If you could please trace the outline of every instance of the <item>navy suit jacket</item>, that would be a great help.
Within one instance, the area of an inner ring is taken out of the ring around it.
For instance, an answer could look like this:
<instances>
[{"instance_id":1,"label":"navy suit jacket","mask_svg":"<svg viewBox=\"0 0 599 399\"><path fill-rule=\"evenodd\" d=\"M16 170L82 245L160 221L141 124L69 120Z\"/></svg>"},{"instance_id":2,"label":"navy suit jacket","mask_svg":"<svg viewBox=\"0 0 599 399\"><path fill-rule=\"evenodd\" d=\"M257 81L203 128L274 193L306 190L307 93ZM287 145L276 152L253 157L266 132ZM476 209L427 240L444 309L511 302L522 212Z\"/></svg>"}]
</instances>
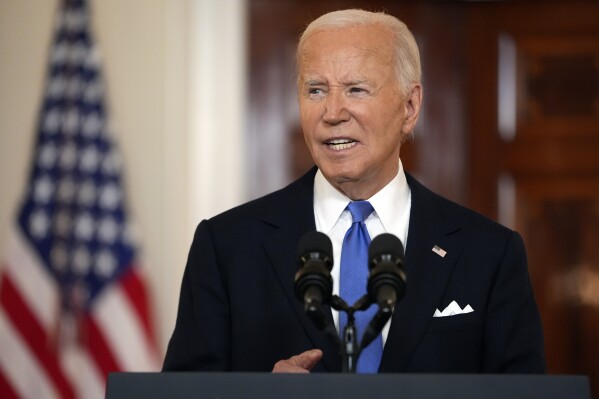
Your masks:
<instances>
[{"instance_id":1,"label":"navy suit jacket","mask_svg":"<svg viewBox=\"0 0 599 399\"><path fill-rule=\"evenodd\" d=\"M545 368L541 322L531 287L523 241L518 234L435 194L407 174L412 200L406 256L406 296L395 307L379 371L388 372L543 373ZM199 224L191 248L183 279L176 325L168 347L163 367L165 371L202 370L225 371L271 371L275 363L312 348L322 349L324 357L312 371L341 371L340 351L332 340L316 328L304 312L303 305L294 295L294 275L298 268L297 243L305 233L315 229L313 195L314 168L303 177L281 190L228 211ZM454 300L462 307L470 305L474 312L447 317L432 317L436 309L442 310ZM447 252L444 258L431 250L435 244Z\"/></svg>"}]
</instances>

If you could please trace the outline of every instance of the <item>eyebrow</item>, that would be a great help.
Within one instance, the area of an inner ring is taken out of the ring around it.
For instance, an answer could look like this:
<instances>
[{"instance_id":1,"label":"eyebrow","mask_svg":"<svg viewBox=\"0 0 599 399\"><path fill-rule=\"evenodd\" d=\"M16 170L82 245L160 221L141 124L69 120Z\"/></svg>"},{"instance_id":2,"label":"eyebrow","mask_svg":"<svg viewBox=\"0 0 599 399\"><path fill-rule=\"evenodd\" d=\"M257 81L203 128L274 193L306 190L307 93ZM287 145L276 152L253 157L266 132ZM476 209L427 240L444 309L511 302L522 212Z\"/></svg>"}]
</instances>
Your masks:
<instances>
[{"instance_id":1,"label":"eyebrow","mask_svg":"<svg viewBox=\"0 0 599 399\"><path fill-rule=\"evenodd\" d=\"M366 79L355 79L351 80L348 80L343 82L344 87L345 86L351 86L366 83L369 81ZM304 83L304 86L318 86L325 85L327 84L323 81L314 79L310 79Z\"/></svg>"},{"instance_id":2,"label":"eyebrow","mask_svg":"<svg viewBox=\"0 0 599 399\"><path fill-rule=\"evenodd\" d=\"M352 85L356 85L364 83L367 83L368 80L366 79L352 79L354 80L349 80L344 82L344 84L348 86Z\"/></svg>"}]
</instances>

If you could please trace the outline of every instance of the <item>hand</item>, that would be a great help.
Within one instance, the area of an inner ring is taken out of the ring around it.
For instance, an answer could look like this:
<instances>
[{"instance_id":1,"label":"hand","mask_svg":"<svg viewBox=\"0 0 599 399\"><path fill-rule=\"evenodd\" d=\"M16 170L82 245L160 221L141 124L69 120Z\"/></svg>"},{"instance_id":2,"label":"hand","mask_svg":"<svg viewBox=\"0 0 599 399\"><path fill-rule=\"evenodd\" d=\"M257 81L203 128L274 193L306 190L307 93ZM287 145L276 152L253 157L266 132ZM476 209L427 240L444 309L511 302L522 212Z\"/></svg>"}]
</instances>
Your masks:
<instances>
[{"instance_id":1,"label":"hand","mask_svg":"<svg viewBox=\"0 0 599 399\"><path fill-rule=\"evenodd\" d=\"M312 349L285 360L281 360L276 363L271 373L300 373L307 374L319 362L323 355L322 351L318 349Z\"/></svg>"}]
</instances>

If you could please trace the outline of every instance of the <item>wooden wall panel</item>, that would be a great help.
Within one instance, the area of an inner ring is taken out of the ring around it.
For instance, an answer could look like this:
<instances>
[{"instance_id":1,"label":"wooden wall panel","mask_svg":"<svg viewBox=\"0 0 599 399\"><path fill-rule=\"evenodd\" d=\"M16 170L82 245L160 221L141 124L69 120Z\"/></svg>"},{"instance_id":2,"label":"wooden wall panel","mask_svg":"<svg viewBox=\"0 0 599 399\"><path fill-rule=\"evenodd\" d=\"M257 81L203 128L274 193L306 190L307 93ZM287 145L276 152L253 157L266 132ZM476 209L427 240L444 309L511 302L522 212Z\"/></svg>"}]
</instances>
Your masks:
<instances>
[{"instance_id":1,"label":"wooden wall panel","mask_svg":"<svg viewBox=\"0 0 599 399\"><path fill-rule=\"evenodd\" d=\"M587 136L596 134L599 123L599 36L571 34L557 37L549 36L528 36L519 38L516 43L520 89L518 99L518 129L520 135L541 134L569 138L576 136Z\"/></svg>"},{"instance_id":2,"label":"wooden wall panel","mask_svg":"<svg viewBox=\"0 0 599 399\"><path fill-rule=\"evenodd\" d=\"M470 78L468 100L472 105L469 116L472 168L473 206L496 218L500 208L512 214L513 228L521 232L527 245L531 275L545 330L548 368L551 373L581 373L590 375L595 394L599 389L599 367L596 340L599 335L599 294L593 292L599 275L599 259L597 255L599 223L597 212L599 205L599 3L581 2L522 2L516 3L503 2L472 8L469 12L470 49L469 54ZM513 183L512 197L497 192L502 177ZM512 93L513 99L501 103L502 93Z\"/></svg>"},{"instance_id":3,"label":"wooden wall panel","mask_svg":"<svg viewBox=\"0 0 599 399\"><path fill-rule=\"evenodd\" d=\"M595 362L599 357L599 346L595 345L599 333L599 253L597 249L599 241L599 183L597 179L557 179L518 180L516 193L518 198L517 215L517 225L526 239L532 279L536 295L541 308L546 336L548 362L551 372L568 374L579 373L589 374L595 383L599 378L599 370Z\"/></svg>"}]
</instances>

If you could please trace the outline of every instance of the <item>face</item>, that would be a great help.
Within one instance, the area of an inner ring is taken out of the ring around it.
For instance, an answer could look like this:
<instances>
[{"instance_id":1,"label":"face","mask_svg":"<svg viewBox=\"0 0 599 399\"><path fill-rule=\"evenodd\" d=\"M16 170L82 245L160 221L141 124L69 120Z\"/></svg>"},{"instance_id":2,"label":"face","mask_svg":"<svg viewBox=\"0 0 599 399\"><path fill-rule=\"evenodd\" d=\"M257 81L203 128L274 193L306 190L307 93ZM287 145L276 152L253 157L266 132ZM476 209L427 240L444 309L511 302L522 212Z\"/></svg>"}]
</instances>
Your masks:
<instances>
[{"instance_id":1,"label":"face","mask_svg":"<svg viewBox=\"0 0 599 399\"><path fill-rule=\"evenodd\" d=\"M410 88L401 88L396 75L394 53L390 33L386 28L371 26L355 26L336 30L315 32L305 40L299 56L298 95L301 123L307 145L315 162L327 180L340 191L353 199L369 199L397 175L402 138L411 133L416 122L420 106L421 92L420 84Z\"/></svg>"}]
</instances>

